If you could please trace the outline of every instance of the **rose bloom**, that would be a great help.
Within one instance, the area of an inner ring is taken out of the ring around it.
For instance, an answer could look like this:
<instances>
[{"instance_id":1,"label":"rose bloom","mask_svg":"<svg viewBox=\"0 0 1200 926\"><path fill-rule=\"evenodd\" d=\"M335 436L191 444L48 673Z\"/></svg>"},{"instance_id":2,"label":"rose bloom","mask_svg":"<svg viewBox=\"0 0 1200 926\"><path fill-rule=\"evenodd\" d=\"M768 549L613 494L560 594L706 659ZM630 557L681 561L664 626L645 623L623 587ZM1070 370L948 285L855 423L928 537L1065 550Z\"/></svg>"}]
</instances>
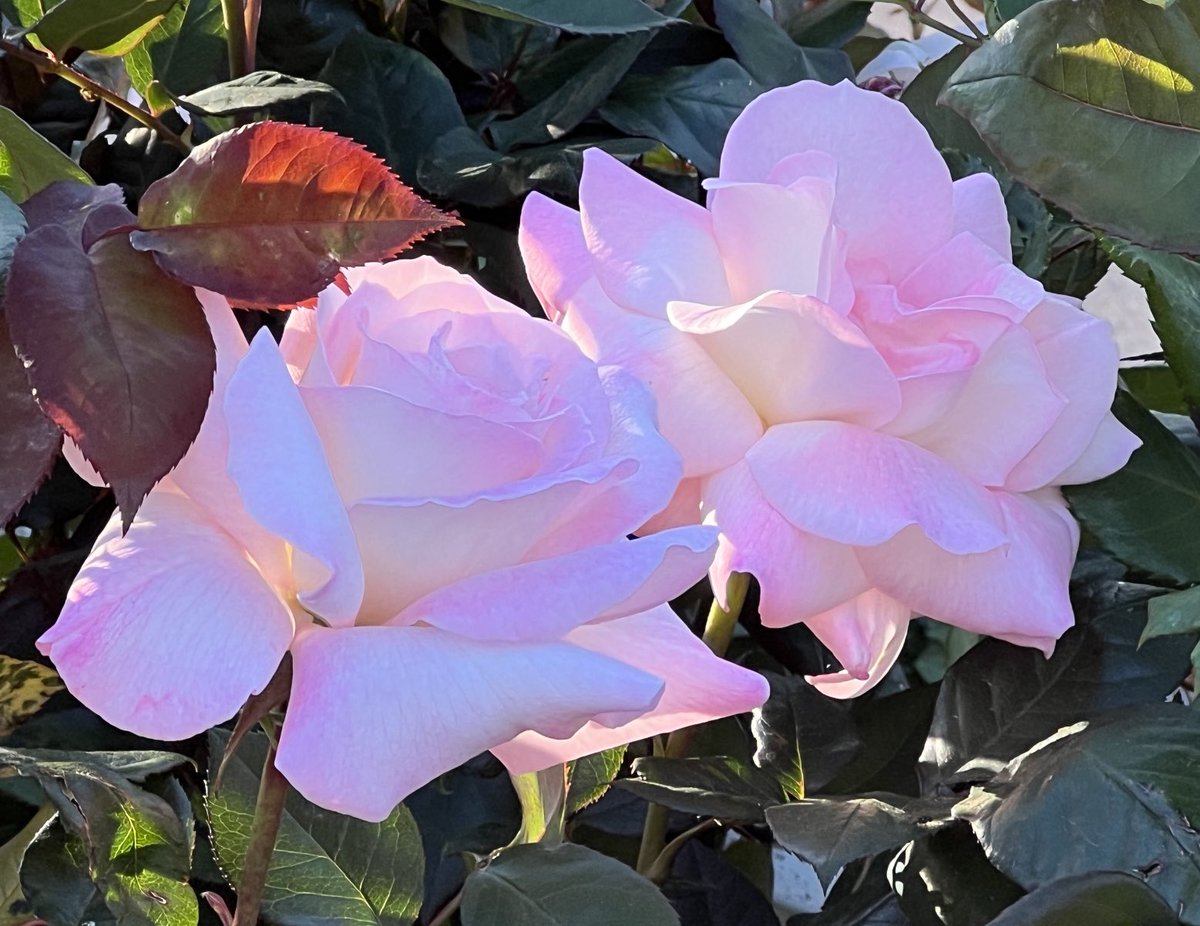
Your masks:
<instances>
[{"instance_id":1,"label":"rose bloom","mask_svg":"<svg viewBox=\"0 0 1200 926\"><path fill-rule=\"evenodd\" d=\"M114 725L157 739L180 740L226 720L269 681L289 650L295 674L275 765L304 796L326 808L380 821L411 791L487 749L516 774L536 770L622 743L756 707L769 693L762 677L715 657L663 603L705 576L716 545L716 530L692 526L631 540L626 536L667 503L681 478L680 457L656 430L652 395L623 370L597 367L557 328L489 295L470 279L423 258L346 272L352 295L330 286L314 308L292 311L280 346L263 330L248 347L225 300L200 294L218 349L215 389L198 440L172 474L151 492L125 537L115 516L83 566L57 623L39 642L76 698Z\"/></svg>"},{"instance_id":2,"label":"rose bloom","mask_svg":"<svg viewBox=\"0 0 1200 926\"><path fill-rule=\"evenodd\" d=\"M683 455L685 478L672 504L650 527L707 520L721 527L721 546L710 576L719 595L731 571L751 572L761 585L760 615L768 627L806 622L844 667L812 680L831 696L850 697L872 686L894 664L913 612L1049 653L1074 616L1066 592L1079 535L1058 488L1108 475L1124 464L1138 442L1110 415L1119 359L1107 324L1082 312L1076 299L1050 294L1012 265L1006 208L996 181L986 173L954 181L925 131L902 104L852 86L806 82L766 93L752 102L728 132L719 178L707 181L707 208L666 191L596 149L586 153L579 213L534 194L525 204L520 238L531 279L548 313L597 361L622 365L654 389L662 430Z\"/></svg>"}]
</instances>

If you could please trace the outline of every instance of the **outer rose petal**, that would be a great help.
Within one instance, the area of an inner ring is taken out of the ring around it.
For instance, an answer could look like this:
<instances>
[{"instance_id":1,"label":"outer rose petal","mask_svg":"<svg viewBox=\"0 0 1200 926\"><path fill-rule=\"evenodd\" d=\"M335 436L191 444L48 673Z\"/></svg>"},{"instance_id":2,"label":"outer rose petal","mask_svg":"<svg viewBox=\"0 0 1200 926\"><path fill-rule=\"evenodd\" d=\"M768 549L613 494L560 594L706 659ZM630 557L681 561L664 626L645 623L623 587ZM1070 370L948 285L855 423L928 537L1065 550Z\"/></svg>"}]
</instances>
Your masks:
<instances>
[{"instance_id":1,"label":"outer rose petal","mask_svg":"<svg viewBox=\"0 0 1200 926\"><path fill-rule=\"evenodd\" d=\"M537 192L531 192L522 206L519 233L519 245L528 278L548 318L556 323L561 320L563 302L568 299L589 279L594 277L590 256L583 234L579 212L556 202Z\"/></svg>"},{"instance_id":2,"label":"outer rose petal","mask_svg":"<svg viewBox=\"0 0 1200 926\"><path fill-rule=\"evenodd\" d=\"M971 232L1004 259L1011 261L1012 257L1010 228L1004 196L995 177L985 170L959 179L953 183L954 233Z\"/></svg>"},{"instance_id":3,"label":"outer rose petal","mask_svg":"<svg viewBox=\"0 0 1200 926\"><path fill-rule=\"evenodd\" d=\"M428 781L528 728L553 736L569 737L594 716L619 724L655 706L662 692L662 682L637 668L566 642L515 644L472 640L427 627L357 627L332 629L316 628L302 636L293 647L293 686L276 766L306 798L328 809L372 821L383 820L399 801Z\"/></svg>"},{"instance_id":4,"label":"outer rose petal","mask_svg":"<svg viewBox=\"0 0 1200 926\"><path fill-rule=\"evenodd\" d=\"M705 208L669 192L598 149L588 149L584 154L584 166L579 193L583 230L593 261L593 269L604 289L616 303L661 318L667 302L676 299L716 304L732 301L721 257L713 234L711 217Z\"/></svg>"},{"instance_id":5,"label":"outer rose petal","mask_svg":"<svg viewBox=\"0 0 1200 926\"><path fill-rule=\"evenodd\" d=\"M435 591L409 606L391 624L425 623L456 634L482 640L556 640L584 622L622 618L679 596L703 577L716 549L716 530L697 526L584 549L567 555L525 563L477 575Z\"/></svg>"},{"instance_id":6,"label":"outer rose petal","mask_svg":"<svg viewBox=\"0 0 1200 926\"><path fill-rule=\"evenodd\" d=\"M1069 467L1055 478L1058 483L1064 485L1072 485L1088 483L1112 474L1126 465L1132 454L1141 444L1141 440L1126 428L1110 412L1102 419L1096 434L1078 459Z\"/></svg>"},{"instance_id":7,"label":"outer rose petal","mask_svg":"<svg viewBox=\"0 0 1200 926\"><path fill-rule=\"evenodd\" d=\"M721 528L720 546L710 574L712 585L722 602L731 572L754 574L761 589L759 611L765 627L785 627L829 609L868 590L869 586L852 548L796 529L769 504L745 460L704 480L703 493L707 521Z\"/></svg>"},{"instance_id":8,"label":"outer rose petal","mask_svg":"<svg viewBox=\"0 0 1200 926\"><path fill-rule=\"evenodd\" d=\"M527 731L490 750L515 774L541 769L604 749L714 719L749 711L761 705L769 695L769 686L761 676L717 657L666 606L662 605L652 610L609 622L581 626L566 637L570 643L629 664L665 681L665 690L657 705L650 711L620 725L593 721L569 737L557 737L533 730Z\"/></svg>"},{"instance_id":9,"label":"outer rose petal","mask_svg":"<svg viewBox=\"0 0 1200 926\"><path fill-rule=\"evenodd\" d=\"M1097 433L1100 423L1108 414L1116 390L1119 358L1111 328L1107 322L1089 315L1063 297L1049 297L1023 323L1034 337L1051 383L1067 400L1067 406L1048 433L1012 471L1005 486L1014 491L1027 491L1062 481L1057 477L1081 456Z\"/></svg>"},{"instance_id":10,"label":"outer rose petal","mask_svg":"<svg viewBox=\"0 0 1200 926\"><path fill-rule=\"evenodd\" d=\"M300 600L330 624L352 624L363 599L362 565L347 513L335 487L318 434L269 332L261 331L229 382L223 405L229 433L228 471L239 490L247 511L264 527L295 545L294 571Z\"/></svg>"},{"instance_id":11,"label":"outer rose petal","mask_svg":"<svg viewBox=\"0 0 1200 926\"><path fill-rule=\"evenodd\" d=\"M858 545L876 545L886 541L910 525L917 525L935 544L955 554L995 549L1007 540L1000 508L990 494L936 455L907 441L838 422L815 421L776 425L746 454L750 469L769 502L796 527L831 540Z\"/></svg>"},{"instance_id":12,"label":"outer rose petal","mask_svg":"<svg viewBox=\"0 0 1200 926\"><path fill-rule=\"evenodd\" d=\"M666 439L676 447L684 460L684 477L700 476L736 462L762 433L762 424L755 409L692 336L678 330L666 321L619 309L592 278L563 308L562 329L599 363L621 366L653 390L656 396L659 428Z\"/></svg>"},{"instance_id":13,"label":"outer rose petal","mask_svg":"<svg viewBox=\"0 0 1200 926\"><path fill-rule=\"evenodd\" d=\"M346 269L344 273L353 294L367 284L373 284L387 291L391 298L383 301L372 296L370 310L373 328L377 330L397 319L451 307L457 312L471 314L523 312L519 308L493 295L468 276L445 266L428 255L382 263L374 263Z\"/></svg>"},{"instance_id":14,"label":"outer rose petal","mask_svg":"<svg viewBox=\"0 0 1200 926\"><path fill-rule=\"evenodd\" d=\"M702 519L701 506L701 487L703 479L699 477L683 479L666 507L643 525L636 533L643 536L670 529L697 524Z\"/></svg>"},{"instance_id":15,"label":"outer rose petal","mask_svg":"<svg viewBox=\"0 0 1200 926\"><path fill-rule=\"evenodd\" d=\"M996 297L1012 305L1010 319L1018 321L1045 299L1045 292L1041 284L1025 274L971 233L961 233L935 251L899 284L898 293L903 302L913 306L927 306L944 301L953 302L964 297Z\"/></svg>"},{"instance_id":16,"label":"outer rose petal","mask_svg":"<svg viewBox=\"0 0 1200 926\"><path fill-rule=\"evenodd\" d=\"M817 300L775 291L738 306L712 307L680 302L669 303L668 313L673 325L693 335L748 398L767 425L810 419L840 420L869 427L882 425L894 418L900 408L900 391L895 375L860 329Z\"/></svg>"},{"instance_id":17,"label":"outer rose petal","mask_svg":"<svg viewBox=\"0 0 1200 926\"><path fill-rule=\"evenodd\" d=\"M807 624L844 666L842 671L806 678L812 685L828 696L840 699L852 698L874 687L890 670L902 649L911 615L909 608L874 589L825 613L806 620Z\"/></svg>"},{"instance_id":18,"label":"outer rose petal","mask_svg":"<svg viewBox=\"0 0 1200 926\"><path fill-rule=\"evenodd\" d=\"M40 650L51 658L72 694L112 724L143 736L170 741L188 738L233 716L250 695L261 690L272 677L293 636L292 614L255 567L244 549L197 505L183 495L159 487L148 496L124 538L118 516L108 524L71 587L59 621L37 642Z\"/></svg>"},{"instance_id":19,"label":"outer rose petal","mask_svg":"<svg viewBox=\"0 0 1200 926\"><path fill-rule=\"evenodd\" d=\"M957 556L945 553L912 527L885 545L857 550L871 583L919 613L970 631L1000 637L1017 635L1054 640L1073 624L1073 610L1067 593L1080 532L1057 492L1047 491L1035 496L994 492L1003 512L1010 541L1005 547L987 552Z\"/></svg>"},{"instance_id":20,"label":"outer rose petal","mask_svg":"<svg viewBox=\"0 0 1200 926\"><path fill-rule=\"evenodd\" d=\"M954 194L946 165L924 129L904 105L878 94L863 92L847 81L831 87L812 80L769 92L752 101L731 126L722 152L720 178L725 181L773 181L771 171L782 161L795 154L816 150L830 154L838 167L835 222L847 232L848 261L867 267L878 266L893 280L899 279L928 253L951 237Z\"/></svg>"}]
</instances>

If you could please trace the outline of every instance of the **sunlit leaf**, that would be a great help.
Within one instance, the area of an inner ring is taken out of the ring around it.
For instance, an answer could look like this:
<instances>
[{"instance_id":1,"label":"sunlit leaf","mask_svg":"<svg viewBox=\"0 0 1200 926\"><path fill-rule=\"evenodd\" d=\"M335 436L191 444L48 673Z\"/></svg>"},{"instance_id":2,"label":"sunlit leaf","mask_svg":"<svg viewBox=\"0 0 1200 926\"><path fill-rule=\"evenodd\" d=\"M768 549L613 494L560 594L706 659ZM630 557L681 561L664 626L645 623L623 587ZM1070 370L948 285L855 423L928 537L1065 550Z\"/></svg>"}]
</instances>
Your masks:
<instances>
[{"instance_id":1,"label":"sunlit leaf","mask_svg":"<svg viewBox=\"0 0 1200 926\"><path fill-rule=\"evenodd\" d=\"M226 59L226 36L220 0L178 0L165 16L125 58L125 64L134 88L144 97L154 114L161 114L175 106L170 94L185 95L213 84L223 76Z\"/></svg>"},{"instance_id":2,"label":"sunlit leaf","mask_svg":"<svg viewBox=\"0 0 1200 926\"><path fill-rule=\"evenodd\" d=\"M61 180L73 180L90 183L90 178L80 167L10 110L0 105L0 191L19 204L51 183Z\"/></svg>"},{"instance_id":3,"label":"sunlit leaf","mask_svg":"<svg viewBox=\"0 0 1200 926\"><path fill-rule=\"evenodd\" d=\"M175 172L151 185L141 199L137 230L130 237L136 249L152 253L162 269L184 283L221 292L233 300L265 305L290 304L312 297L334 279L342 267L388 258L430 233L459 222L421 199L399 181L378 159L355 142L315 128L271 122L259 123L224 134L195 149Z\"/></svg>"},{"instance_id":4,"label":"sunlit leaf","mask_svg":"<svg viewBox=\"0 0 1200 926\"><path fill-rule=\"evenodd\" d=\"M144 33L147 25L164 16L177 0L63 0L51 8L30 30L45 47L59 57L72 50L86 51L103 49L121 42L132 34Z\"/></svg>"}]
</instances>

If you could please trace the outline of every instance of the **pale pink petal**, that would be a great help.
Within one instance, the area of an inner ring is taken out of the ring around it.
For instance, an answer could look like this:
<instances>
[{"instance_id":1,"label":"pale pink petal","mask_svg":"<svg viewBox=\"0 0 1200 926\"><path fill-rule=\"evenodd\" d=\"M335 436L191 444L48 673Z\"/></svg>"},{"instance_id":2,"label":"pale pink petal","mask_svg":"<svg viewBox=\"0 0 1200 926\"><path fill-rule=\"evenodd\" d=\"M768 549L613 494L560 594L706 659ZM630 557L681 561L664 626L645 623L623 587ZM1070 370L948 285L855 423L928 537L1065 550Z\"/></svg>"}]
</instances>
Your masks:
<instances>
[{"instance_id":1,"label":"pale pink petal","mask_svg":"<svg viewBox=\"0 0 1200 926\"><path fill-rule=\"evenodd\" d=\"M730 128L721 158L720 179L727 181L766 181L778 163L796 154L817 150L831 155L837 166L836 222L847 232L848 260L865 268L880 267L892 280L898 279L951 236L953 217L953 189L946 165L925 130L905 106L880 94L862 91L847 81L832 87L810 80L762 94L748 106ZM780 241L779 247L788 247L792 242Z\"/></svg>"},{"instance_id":2,"label":"pale pink petal","mask_svg":"<svg viewBox=\"0 0 1200 926\"><path fill-rule=\"evenodd\" d=\"M1045 292L1040 283L1025 274L972 233L960 233L933 253L899 284L898 293L901 300L912 306L925 306L966 297L992 296L1010 304L1009 319L1018 322L1045 298Z\"/></svg>"},{"instance_id":3,"label":"pale pink petal","mask_svg":"<svg viewBox=\"0 0 1200 926\"><path fill-rule=\"evenodd\" d=\"M1055 478L1055 483L1063 485L1078 485L1098 480L1112 474L1126 465L1134 451L1141 446L1141 440L1121 424L1110 412L1101 421L1095 436L1077 460Z\"/></svg>"},{"instance_id":4,"label":"pale pink petal","mask_svg":"<svg viewBox=\"0 0 1200 926\"><path fill-rule=\"evenodd\" d=\"M653 607L680 595L703 578L717 546L715 529L696 526L589 548L558 557L529 562L473 576L433 592L406 608L392 623L405 625L420 622L475 639L506 640L555 640L584 622L619 618Z\"/></svg>"},{"instance_id":5,"label":"pale pink petal","mask_svg":"<svg viewBox=\"0 0 1200 926\"><path fill-rule=\"evenodd\" d=\"M109 723L143 736L170 741L187 738L232 717L251 694L260 691L272 677L293 636L293 619L285 603L266 581L242 547L198 505L179 493L158 488L148 496L124 538L119 516L109 523L72 585L58 622L38 640L38 648L51 659L72 694Z\"/></svg>"},{"instance_id":6,"label":"pale pink petal","mask_svg":"<svg viewBox=\"0 0 1200 926\"><path fill-rule=\"evenodd\" d=\"M615 621L581 626L566 637L570 643L631 665L665 682L665 690L654 709L620 725L603 718L589 723L572 736L560 738L534 728L491 750L514 774L537 770L608 748L721 717L747 712L761 705L769 695L769 688L762 676L717 657L665 605Z\"/></svg>"},{"instance_id":7,"label":"pale pink petal","mask_svg":"<svg viewBox=\"0 0 1200 926\"><path fill-rule=\"evenodd\" d=\"M574 294L585 281L594 276L591 258L581 226L581 217L578 211L562 205L534 191L526 199L522 208L518 240L525 269L533 289L549 319L556 322L561 320L563 302Z\"/></svg>"},{"instance_id":8,"label":"pale pink petal","mask_svg":"<svg viewBox=\"0 0 1200 926\"><path fill-rule=\"evenodd\" d=\"M869 587L852 548L799 530L780 515L767 500L745 461L740 461L732 467L706 478L702 484L707 523L715 523L721 530L720 546L710 574L713 589L723 591L732 572L749 573L757 579L761 590L759 612L765 627L785 627L824 611L866 591Z\"/></svg>"},{"instance_id":9,"label":"pale pink petal","mask_svg":"<svg viewBox=\"0 0 1200 926\"><path fill-rule=\"evenodd\" d=\"M600 367L601 383L609 398L612 415L612 429L602 458L616 463L611 476L594 491L578 495L576 503L560 511L557 528L546 535L530 552L530 557L542 557L571 551L631 534L668 505L683 476L682 462L676 450L657 428L654 396L644 384L619 367Z\"/></svg>"},{"instance_id":10,"label":"pale pink petal","mask_svg":"<svg viewBox=\"0 0 1200 926\"><path fill-rule=\"evenodd\" d=\"M1011 235L1006 204L998 180L985 170L962 178L953 183L954 233L969 232L973 234L1008 262L1012 260Z\"/></svg>"},{"instance_id":11,"label":"pale pink petal","mask_svg":"<svg viewBox=\"0 0 1200 926\"><path fill-rule=\"evenodd\" d=\"M317 312L315 308L300 307L289 312L279 346L280 351L294 381L300 382L318 346L319 338Z\"/></svg>"},{"instance_id":12,"label":"pale pink petal","mask_svg":"<svg viewBox=\"0 0 1200 926\"><path fill-rule=\"evenodd\" d=\"M704 479L700 477L682 479L679 486L666 507L635 532L642 536L670 529L697 524L702 519L701 506L701 486Z\"/></svg>"},{"instance_id":13,"label":"pale pink petal","mask_svg":"<svg viewBox=\"0 0 1200 926\"><path fill-rule=\"evenodd\" d=\"M655 317L663 317L667 301L678 299L716 304L731 301L722 260L713 233L711 217L705 208L669 192L598 149L586 150L579 194L583 232L593 259L593 269L605 291L617 303Z\"/></svg>"},{"instance_id":14,"label":"pale pink petal","mask_svg":"<svg viewBox=\"0 0 1200 926\"><path fill-rule=\"evenodd\" d=\"M546 475L460 498L420 498L377 499L353 505L349 516L359 542L367 585L358 622L380 624L396 616L408 605L432 591L468 576L512 565L527 560L530 550L559 525L565 512L576 510L586 499L635 474L638 466L630 460L605 459L564 472ZM594 543L614 541L617 535L594 539Z\"/></svg>"},{"instance_id":15,"label":"pale pink petal","mask_svg":"<svg viewBox=\"0 0 1200 926\"><path fill-rule=\"evenodd\" d=\"M754 408L692 336L676 329L667 321L621 310L604 294L595 280L589 280L565 306L562 327L588 355L602 363L621 366L648 386L656 395L659 429L667 440L677 448L684 461L684 477L699 476L735 462L762 433L762 424Z\"/></svg>"},{"instance_id":16,"label":"pale pink petal","mask_svg":"<svg viewBox=\"0 0 1200 926\"><path fill-rule=\"evenodd\" d=\"M680 302L669 303L668 314L674 326L693 335L753 405L767 425L810 419L840 420L875 428L894 418L900 407L900 392L895 376L859 327L815 299L776 292L737 306L713 307Z\"/></svg>"},{"instance_id":17,"label":"pale pink petal","mask_svg":"<svg viewBox=\"0 0 1200 926\"><path fill-rule=\"evenodd\" d=\"M733 302L751 301L765 292L778 290L828 301L832 290L831 254L837 251L834 228L832 224L833 187L824 181L814 180L796 189L761 183L722 184L710 191L709 203L714 231L725 265Z\"/></svg>"},{"instance_id":18,"label":"pale pink petal","mask_svg":"<svg viewBox=\"0 0 1200 926\"><path fill-rule=\"evenodd\" d=\"M921 430L905 434L907 439L932 451L978 482L990 486L1002 486L1018 463L1054 426L1067 403L1047 380L1047 373L1033 338L1024 328L1013 326L991 346L963 383L954 400L935 422Z\"/></svg>"},{"instance_id":19,"label":"pale pink petal","mask_svg":"<svg viewBox=\"0 0 1200 926\"><path fill-rule=\"evenodd\" d=\"M916 525L937 545L950 552L974 552L993 549L1006 541L1003 517L992 495L933 453L904 440L838 422L805 422L779 425L771 428L746 456L752 472L769 502L796 527L831 540L859 545L881 544L910 525Z\"/></svg>"},{"instance_id":20,"label":"pale pink petal","mask_svg":"<svg viewBox=\"0 0 1200 926\"><path fill-rule=\"evenodd\" d=\"M975 632L994 636L1017 635L1054 640L1074 622L1067 588L1079 539L1078 527L1056 491L1043 491L1034 496L996 491L995 496L1004 516L1009 542L995 551L956 556L938 548L913 527L886 544L857 550L859 558L872 584L921 614Z\"/></svg>"},{"instance_id":21,"label":"pale pink petal","mask_svg":"<svg viewBox=\"0 0 1200 926\"><path fill-rule=\"evenodd\" d=\"M908 607L875 590L871 590L821 615L806 619L806 623L814 633L831 651L843 666L840 671L807 677L807 681L828 697L840 699L853 698L874 687L890 671L902 649L912 614Z\"/></svg>"},{"instance_id":22,"label":"pale pink petal","mask_svg":"<svg viewBox=\"0 0 1200 926\"><path fill-rule=\"evenodd\" d=\"M358 386L337 387L301 387L302 398L321 439L332 475L346 504L375 496L453 496L470 494L533 476L542 466L544 453L540 442L521 430L476 416L448 414L414 404L382 390Z\"/></svg>"},{"instance_id":23,"label":"pale pink petal","mask_svg":"<svg viewBox=\"0 0 1200 926\"><path fill-rule=\"evenodd\" d=\"M554 737L569 737L595 716L617 724L655 706L662 691L662 681L630 665L570 643L551 642L517 644L472 640L427 627L355 627L311 630L293 646L293 688L276 763L289 782L309 800L327 809L373 821L383 820L402 799L427 782L529 728Z\"/></svg>"},{"instance_id":24,"label":"pale pink petal","mask_svg":"<svg viewBox=\"0 0 1200 926\"><path fill-rule=\"evenodd\" d=\"M1006 487L1014 491L1023 491L1064 482L1058 477L1081 456L1095 437L1101 421L1107 416L1116 390L1119 358L1117 347L1108 323L1086 313L1063 297L1047 298L1026 320L1024 326L1035 339L1050 381L1069 403L1053 427L1010 474ZM1112 460L1123 465L1119 451Z\"/></svg>"},{"instance_id":25,"label":"pale pink petal","mask_svg":"<svg viewBox=\"0 0 1200 926\"><path fill-rule=\"evenodd\" d=\"M344 273L354 298L362 288L377 287L387 293L387 298L371 297L369 310L372 324L381 327L400 318L411 317L427 311L447 309L470 314L522 312L519 308L493 295L468 276L445 266L428 255L346 269Z\"/></svg>"},{"instance_id":26,"label":"pale pink petal","mask_svg":"<svg viewBox=\"0 0 1200 926\"><path fill-rule=\"evenodd\" d=\"M319 437L299 393L270 334L263 329L230 379L223 403L229 438L228 472L239 491L246 509L263 527L294 545L293 569L300 601L329 624L352 623L363 598L363 572L353 531L331 475Z\"/></svg>"}]
</instances>

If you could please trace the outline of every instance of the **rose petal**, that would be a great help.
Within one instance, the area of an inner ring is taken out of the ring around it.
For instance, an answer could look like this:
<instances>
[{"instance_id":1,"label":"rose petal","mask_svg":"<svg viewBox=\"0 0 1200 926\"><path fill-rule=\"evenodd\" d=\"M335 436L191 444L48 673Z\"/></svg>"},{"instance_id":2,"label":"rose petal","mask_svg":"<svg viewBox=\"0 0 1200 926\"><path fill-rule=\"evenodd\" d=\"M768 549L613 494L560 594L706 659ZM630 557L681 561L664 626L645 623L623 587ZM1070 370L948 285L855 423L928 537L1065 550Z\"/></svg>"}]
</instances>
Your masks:
<instances>
[{"instance_id":1,"label":"rose petal","mask_svg":"<svg viewBox=\"0 0 1200 926\"><path fill-rule=\"evenodd\" d=\"M566 637L571 643L638 668L665 681L665 689L655 708L618 726L608 721L590 722L570 737L558 738L530 729L491 750L515 774L542 769L608 748L718 718L749 711L761 705L769 695L769 687L763 677L715 656L664 604L652 610L613 621L581 626ZM637 640L637 646L629 646L629 640Z\"/></svg>"},{"instance_id":2,"label":"rose petal","mask_svg":"<svg viewBox=\"0 0 1200 926\"><path fill-rule=\"evenodd\" d=\"M365 303L374 330L378 330L398 319L411 317L429 311L450 308L465 314L518 313L523 311L488 292L470 277L446 266L428 255L382 263L376 263L345 269L344 273L352 292L349 303ZM370 291L359 296L360 288Z\"/></svg>"},{"instance_id":3,"label":"rose petal","mask_svg":"<svg viewBox=\"0 0 1200 926\"><path fill-rule=\"evenodd\" d=\"M556 323L561 320L563 303L573 295L583 283L594 276L591 258L582 230L580 213L533 191L526 199L522 208L518 238L521 253L527 276L548 318Z\"/></svg>"},{"instance_id":4,"label":"rose petal","mask_svg":"<svg viewBox=\"0 0 1200 926\"><path fill-rule=\"evenodd\" d=\"M662 317L668 300L679 299L716 304L731 301L720 251L714 238L710 215L704 208L670 192L641 176L604 152L593 148L584 152L584 166L579 193L583 232L593 259L593 270L605 291L617 303L655 317Z\"/></svg>"},{"instance_id":5,"label":"rose petal","mask_svg":"<svg viewBox=\"0 0 1200 926\"><path fill-rule=\"evenodd\" d=\"M995 297L1011 305L1010 320L1019 321L1045 298L1045 292L1040 283L1024 274L1001 255L971 233L960 233L931 254L899 284L898 293L901 300L911 306L926 306L963 297Z\"/></svg>"},{"instance_id":6,"label":"rose petal","mask_svg":"<svg viewBox=\"0 0 1200 926\"><path fill-rule=\"evenodd\" d=\"M970 232L1007 261L1012 261L1011 232L1004 196L995 177L985 170L956 180L953 185L954 233Z\"/></svg>"},{"instance_id":7,"label":"rose petal","mask_svg":"<svg viewBox=\"0 0 1200 926\"><path fill-rule=\"evenodd\" d=\"M1116 390L1119 358L1111 327L1104 321L1089 315L1063 297L1053 297L1045 300L1025 321L1025 326L1035 338L1050 381L1058 392L1066 398L1067 406L1046 435L1013 470L1005 486L1014 491L1026 491L1062 481L1058 477L1080 457L1095 437L1101 421L1107 416ZM1111 462L1125 463L1118 452Z\"/></svg>"},{"instance_id":8,"label":"rose petal","mask_svg":"<svg viewBox=\"0 0 1200 926\"><path fill-rule=\"evenodd\" d=\"M875 686L890 671L903 647L911 614L910 609L876 590L871 590L823 614L807 619L806 623L843 665L842 671L806 677L808 682L830 698L844 699L856 697Z\"/></svg>"},{"instance_id":9,"label":"rose petal","mask_svg":"<svg viewBox=\"0 0 1200 926\"><path fill-rule=\"evenodd\" d=\"M748 105L731 127L722 152L720 178L725 181L765 181L777 164L790 156L815 150L829 153L837 166L836 223L847 232L847 260L864 268L879 267L891 280L899 279L952 234L953 190L945 163L922 126L903 105L880 94L863 92L847 81L831 87L811 80L763 94Z\"/></svg>"},{"instance_id":10,"label":"rose petal","mask_svg":"<svg viewBox=\"0 0 1200 926\"><path fill-rule=\"evenodd\" d=\"M995 491L994 495L1004 516L1009 542L998 550L957 556L940 549L912 527L887 544L858 550L858 556L872 584L921 614L971 631L994 636L1019 635L1055 640L1074 622L1067 588L1078 544L1079 529L1057 492L1047 491L1034 496Z\"/></svg>"},{"instance_id":11,"label":"rose petal","mask_svg":"<svg viewBox=\"0 0 1200 926\"><path fill-rule=\"evenodd\" d=\"M228 472L239 491L247 511L267 529L295 546L293 567L300 601L329 624L352 624L363 598L363 573L354 534L326 461L320 438L271 336L265 329L258 334L228 383L223 406L229 434Z\"/></svg>"},{"instance_id":12,"label":"rose petal","mask_svg":"<svg viewBox=\"0 0 1200 926\"><path fill-rule=\"evenodd\" d=\"M584 622L625 617L679 596L703 577L716 549L716 530L692 526L643 538L590 547L564 556L530 562L477 575L436 590L409 606L391 624L410 624L420 622L475 639L506 640L555 640Z\"/></svg>"},{"instance_id":13,"label":"rose petal","mask_svg":"<svg viewBox=\"0 0 1200 926\"><path fill-rule=\"evenodd\" d=\"M707 523L715 523L721 530L720 546L710 574L713 589L724 590L732 572L753 574L760 585L759 613L765 627L784 627L825 611L867 590L869 586L852 548L799 530L786 520L769 504L745 460L704 480L703 493Z\"/></svg>"},{"instance_id":14,"label":"rose petal","mask_svg":"<svg viewBox=\"0 0 1200 926\"><path fill-rule=\"evenodd\" d=\"M110 521L73 583L58 622L37 641L40 651L51 658L71 693L109 723L142 736L171 741L187 738L232 717L251 694L261 691L273 675L293 636L293 622L289 609L263 577L242 547L196 503L173 491L158 488L148 496L124 538L119 516Z\"/></svg>"},{"instance_id":15,"label":"rose petal","mask_svg":"<svg viewBox=\"0 0 1200 926\"><path fill-rule=\"evenodd\" d=\"M666 507L635 532L639 535L643 536L675 528L698 524L702 518L701 507L701 485L703 480L698 477L683 479Z\"/></svg>"},{"instance_id":16,"label":"rose petal","mask_svg":"<svg viewBox=\"0 0 1200 926\"><path fill-rule=\"evenodd\" d=\"M881 544L910 525L917 525L935 544L951 552L974 552L994 549L1006 541L1001 512L991 495L938 456L907 441L846 424L820 421L775 425L746 455L752 472L769 502L796 527L831 540L859 545Z\"/></svg>"},{"instance_id":17,"label":"rose petal","mask_svg":"<svg viewBox=\"0 0 1200 926\"><path fill-rule=\"evenodd\" d=\"M772 292L749 303L725 307L713 307L677 302L669 303L668 314L674 326L693 335L753 405L767 425L810 419L833 419L875 428L892 419L900 409L900 391L894 374L860 329L817 300Z\"/></svg>"},{"instance_id":18,"label":"rose petal","mask_svg":"<svg viewBox=\"0 0 1200 926\"><path fill-rule=\"evenodd\" d=\"M399 801L424 784L474 756L530 728L555 737L569 737L596 715L620 722L655 706L663 689L661 681L634 667L569 643L505 643L472 640L427 627L358 627L311 630L293 646L293 686L276 766L306 799L330 810L372 821L382 821Z\"/></svg>"},{"instance_id":19,"label":"rose petal","mask_svg":"<svg viewBox=\"0 0 1200 926\"><path fill-rule=\"evenodd\" d=\"M1056 477L1056 483L1063 485L1075 485L1088 483L1112 474L1126 465L1134 451L1141 446L1142 441L1122 424L1109 412L1102 420L1093 439L1074 463Z\"/></svg>"},{"instance_id":20,"label":"rose petal","mask_svg":"<svg viewBox=\"0 0 1200 926\"><path fill-rule=\"evenodd\" d=\"M699 476L735 462L762 433L762 423L753 407L692 336L675 329L669 322L618 309L594 280L589 280L564 307L563 328L587 354L602 363L621 366L655 392L660 432L683 456L685 477Z\"/></svg>"}]
</instances>

